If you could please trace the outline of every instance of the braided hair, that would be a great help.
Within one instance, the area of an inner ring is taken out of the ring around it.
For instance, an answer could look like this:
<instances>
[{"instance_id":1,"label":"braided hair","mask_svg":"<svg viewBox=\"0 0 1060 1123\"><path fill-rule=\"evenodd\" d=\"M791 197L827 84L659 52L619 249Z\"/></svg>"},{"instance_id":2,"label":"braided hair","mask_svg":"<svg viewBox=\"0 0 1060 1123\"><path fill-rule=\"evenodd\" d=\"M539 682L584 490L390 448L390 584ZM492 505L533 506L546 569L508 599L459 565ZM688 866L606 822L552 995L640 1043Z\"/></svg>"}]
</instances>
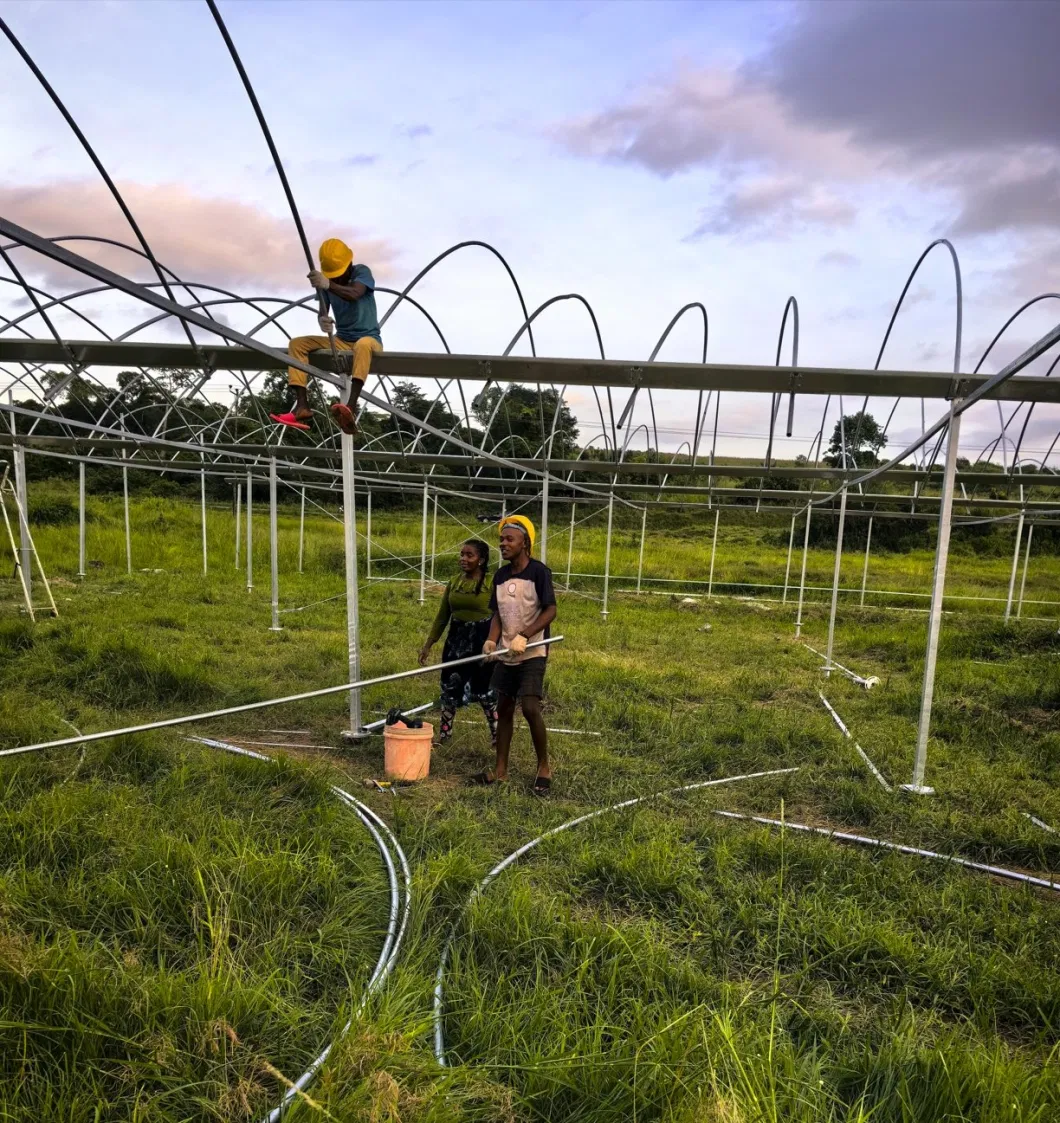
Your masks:
<instances>
[{"instance_id":1,"label":"braided hair","mask_svg":"<svg viewBox=\"0 0 1060 1123\"><path fill-rule=\"evenodd\" d=\"M475 588L475 595L479 595L489 569L490 561L490 548L486 542L480 539L472 538L465 541L463 544L468 545L475 549L479 556L482 572Z\"/></svg>"}]
</instances>

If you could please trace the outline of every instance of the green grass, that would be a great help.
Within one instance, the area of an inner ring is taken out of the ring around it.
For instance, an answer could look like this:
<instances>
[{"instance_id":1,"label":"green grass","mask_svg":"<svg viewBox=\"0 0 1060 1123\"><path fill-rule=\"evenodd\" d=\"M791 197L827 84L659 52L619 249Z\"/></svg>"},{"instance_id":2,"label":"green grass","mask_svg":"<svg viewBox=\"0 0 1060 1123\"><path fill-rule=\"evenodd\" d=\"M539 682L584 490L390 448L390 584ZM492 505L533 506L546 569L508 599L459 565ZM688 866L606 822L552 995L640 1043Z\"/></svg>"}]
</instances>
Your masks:
<instances>
[{"instance_id":1,"label":"green grass","mask_svg":"<svg viewBox=\"0 0 1060 1123\"><path fill-rule=\"evenodd\" d=\"M1060 841L1023 816L1026 811L1060 828L1060 642L1054 621L1000 622L997 604L945 616L928 774L935 798L885 793L837 730L816 695L822 689L885 775L897 784L910 777L926 627L923 615L845 604L838 623L836 657L882 684L868 694L843 678L822 679L818 659L793 640L793 605L725 599L679 607L679 597L613 594L606 624L594 599L600 584L584 577L560 603L561 644L549 671L548 724L603 734L553 737L557 794L544 804L526 795L533 764L525 729L516 731L513 782L506 791L464 789L462 779L489 758L484 723L463 712L454 745L435 753L430 780L397 798L366 796L391 822L413 864L415 905L409 941L392 981L339 1049L291 1120L796 1121L1049 1121L1060 1118L1060 899L965 871L716 818L718 807L849 829L1037 872L1060 870ZM381 770L379 743L339 747L345 700L340 695L200 726L203 734L245 740L301 740L263 730L297 729L333 751L294 750L280 770L189 746L181 730L1 762L0 903L0 1120L254 1119L283 1092L269 1065L293 1078L350 1010L380 949L388 901L379 856L361 826L326 794L325 776L353 785ZM284 631L269 633L267 524L257 506L255 591L234 567L231 511L209 510L210 573L202 575L197 506L162 499L133 501L134 567L126 576L120 504L92 497L87 580L76 581L76 527L56 517L34 528L62 615L31 626L17 611L17 584L0 586L0 747L198 711L342 682L346 659L343 587L341 525L316 514L307 518L306 573L297 575L297 513L281 516L281 594L284 607L326 602L283 617ZM442 939L476 883L500 858L549 827L614 801L712 777L797 765L796 775L679 795L587 823L546 842L501 876L463 918L446 984L446 1034L454 1068L439 1071L430 1050L431 991ZM362 586L362 663L368 675L410 668L434 612L434 592L419 606L417 584L375 581ZM715 580L783 582L787 535L723 517ZM700 532L653 532L646 553L646 575L705 578L713 517L704 513ZM373 574L398 572L382 553L419 555L416 515L373 512ZM1011 558L958 556L952 589L1004 597ZM931 566L917 554L873 557L881 587L927 589ZM366 691L366 711L429 700L434 677ZM574 569L602 572L602 515L576 530ZM1058 558L1033 554L1026 596L1056 598ZM617 529L612 571L635 574L639 525ZM823 651L827 610L818 602L806 609L807 641ZM554 515L550 562L566 571L566 523ZM439 553L468 533L443 514ZM831 554L811 551L810 575L830 580ZM844 557L847 583L859 585L861 557Z\"/></svg>"}]
</instances>

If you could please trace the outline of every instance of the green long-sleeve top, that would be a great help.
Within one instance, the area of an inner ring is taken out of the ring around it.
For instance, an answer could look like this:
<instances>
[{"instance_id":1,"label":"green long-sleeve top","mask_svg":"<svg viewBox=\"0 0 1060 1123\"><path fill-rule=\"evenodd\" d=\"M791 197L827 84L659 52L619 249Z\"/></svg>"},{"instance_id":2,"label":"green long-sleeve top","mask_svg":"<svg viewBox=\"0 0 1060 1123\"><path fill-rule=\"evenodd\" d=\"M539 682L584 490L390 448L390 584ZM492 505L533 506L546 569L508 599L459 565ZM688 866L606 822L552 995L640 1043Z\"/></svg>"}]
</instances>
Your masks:
<instances>
[{"instance_id":1,"label":"green long-sleeve top","mask_svg":"<svg viewBox=\"0 0 1060 1123\"><path fill-rule=\"evenodd\" d=\"M470 579L461 572L451 578L443 593L437 614L429 634L427 642L428 646L434 644L444 632L451 618L463 622L473 622L489 618L492 614L489 606L491 583L488 577L483 580L480 590L476 594L477 579Z\"/></svg>"}]
</instances>

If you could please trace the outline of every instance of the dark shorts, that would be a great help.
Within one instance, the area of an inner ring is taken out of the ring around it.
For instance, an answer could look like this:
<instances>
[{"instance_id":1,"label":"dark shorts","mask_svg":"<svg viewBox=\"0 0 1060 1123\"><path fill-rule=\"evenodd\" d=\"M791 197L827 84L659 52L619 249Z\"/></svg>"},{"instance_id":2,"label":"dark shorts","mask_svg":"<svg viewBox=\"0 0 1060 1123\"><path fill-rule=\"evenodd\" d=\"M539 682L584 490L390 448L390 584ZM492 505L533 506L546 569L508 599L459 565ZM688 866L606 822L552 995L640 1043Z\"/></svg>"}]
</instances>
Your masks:
<instances>
[{"instance_id":1,"label":"dark shorts","mask_svg":"<svg viewBox=\"0 0 1060 1123\"><path fill-rule=\"evenodd\" d=\"M524 696L543 697L544 687L544 680L547 658L533 658L520 663L512 664L498 663L493 672L491 687L497 694L513 698L520 698Z\"/></svg>"}]
</instances>

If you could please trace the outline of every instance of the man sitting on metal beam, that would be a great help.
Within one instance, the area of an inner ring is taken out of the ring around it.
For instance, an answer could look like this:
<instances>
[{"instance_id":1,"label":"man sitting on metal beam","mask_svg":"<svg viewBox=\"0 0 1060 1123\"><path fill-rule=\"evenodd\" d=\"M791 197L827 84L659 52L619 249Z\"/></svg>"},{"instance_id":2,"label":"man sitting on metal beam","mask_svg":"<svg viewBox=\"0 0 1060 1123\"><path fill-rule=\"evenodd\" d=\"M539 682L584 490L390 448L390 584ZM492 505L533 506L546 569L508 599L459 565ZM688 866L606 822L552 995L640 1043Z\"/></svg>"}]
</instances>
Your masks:
<instances>
[{"instance_id":1,"label":"man sitting on metal beam","mask_svg":"<svg viewBox=\"0 0 1060 1123\"><path fill-rule=\"evenodd\" d=\"M344 433L354 435L358 431L353 410L369 371L372 355L383 351L374 293L375 283L371 270L364 264L353 264L353 250L338 238L329 238L322 243L319 250L320 269L307 274L311 284L320 291L322 300L335 318L321 311L317 321L325 336L308 335L292 338L287 348L291 358L304 363L312 351L328 349L333 341L337 351L352 353L352 378L349 400L332 403L331 410L335 421ZM307 401L307 374L294 366L288 368L288 384L294 390L295 402L292 412L269 415L277 423L308 431L312 412Z\"/></svg>"}]
</instances>

